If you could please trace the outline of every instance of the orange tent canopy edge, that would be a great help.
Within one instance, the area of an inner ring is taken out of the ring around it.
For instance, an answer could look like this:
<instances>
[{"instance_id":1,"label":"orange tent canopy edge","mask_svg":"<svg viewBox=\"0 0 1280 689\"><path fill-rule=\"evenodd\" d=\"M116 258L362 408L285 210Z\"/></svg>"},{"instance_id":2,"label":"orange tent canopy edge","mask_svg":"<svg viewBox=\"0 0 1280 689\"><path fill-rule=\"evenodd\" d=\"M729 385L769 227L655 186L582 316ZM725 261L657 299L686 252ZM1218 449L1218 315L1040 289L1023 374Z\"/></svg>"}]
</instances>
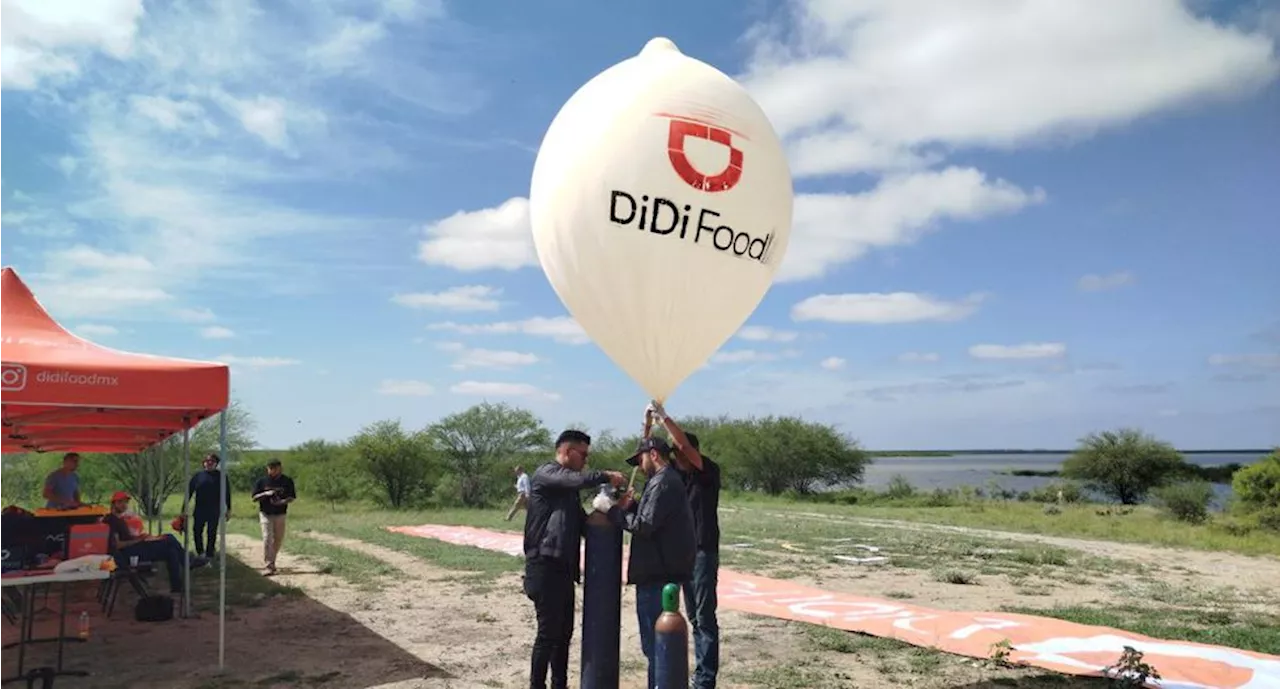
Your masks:
<instances>
[{"instance_id":1,"label":"orange tent canopy edge","mask_svg":"<svg viewBox=\"0 0 1280 689\"><path fill-rule=\"evenodd\" d=\"M52 318L13 269L5 266L0 277L0 358L3 366L0 405L3 411L3 453L66 451L137 453L227 408L229 401L229 368L226 364L178 359L126 352L104 347L70 333Z\"/></svg>"}]
</instances>

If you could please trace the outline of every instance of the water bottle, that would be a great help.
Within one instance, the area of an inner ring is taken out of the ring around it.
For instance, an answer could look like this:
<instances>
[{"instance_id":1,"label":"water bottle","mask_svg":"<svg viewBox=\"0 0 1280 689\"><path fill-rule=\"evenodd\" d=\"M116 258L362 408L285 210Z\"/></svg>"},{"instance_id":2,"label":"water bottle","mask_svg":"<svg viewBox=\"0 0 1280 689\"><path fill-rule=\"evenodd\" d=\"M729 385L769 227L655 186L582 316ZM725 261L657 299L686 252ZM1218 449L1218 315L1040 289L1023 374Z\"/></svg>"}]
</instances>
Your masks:
<instances>
[{"instance_id":1,"label":"water bottle","mask_svg":"<svg viewBox=\"0 0 1280 689\"><path fill-rule=\"evenodd\" d=\"M90 633L90 617L88 611L83 611L80 616L79 619L78 635L81 640L88 640Z\"/></svg>"}]
</instances>

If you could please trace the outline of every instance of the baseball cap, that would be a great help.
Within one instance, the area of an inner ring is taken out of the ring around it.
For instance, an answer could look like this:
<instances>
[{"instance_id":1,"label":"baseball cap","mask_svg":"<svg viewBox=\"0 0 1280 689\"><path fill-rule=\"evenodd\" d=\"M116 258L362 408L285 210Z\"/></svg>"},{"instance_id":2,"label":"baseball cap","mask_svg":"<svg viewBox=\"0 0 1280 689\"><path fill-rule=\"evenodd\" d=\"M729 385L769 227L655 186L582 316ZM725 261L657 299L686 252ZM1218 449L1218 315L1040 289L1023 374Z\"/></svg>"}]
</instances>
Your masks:
<instances>
[{"instance_id":1,"label":"baseball cap","mask_svg":"<svg viewBox=\"0 0 1280 689\"><path fill-rule=\"evenodd\" d=\"M130 494L124 491L117 491L112 494L111 502L121 501L122 500L126 501L130 500Z\"/></svg>"},{"instance_id":2,"label":"baseball cap","mask_svg":"<svg viewBox=\"0 0 1280 689\"><path fill-rule=\"evenodd\" d=\"M625 461L632 467L639 466L640 462L639 457L643 454L648 452L654 450L665 456L670 455L671 449L665 440L657 437L650 437L641 440L637 447L636 452Z\"/></svg>"}]
</instances>

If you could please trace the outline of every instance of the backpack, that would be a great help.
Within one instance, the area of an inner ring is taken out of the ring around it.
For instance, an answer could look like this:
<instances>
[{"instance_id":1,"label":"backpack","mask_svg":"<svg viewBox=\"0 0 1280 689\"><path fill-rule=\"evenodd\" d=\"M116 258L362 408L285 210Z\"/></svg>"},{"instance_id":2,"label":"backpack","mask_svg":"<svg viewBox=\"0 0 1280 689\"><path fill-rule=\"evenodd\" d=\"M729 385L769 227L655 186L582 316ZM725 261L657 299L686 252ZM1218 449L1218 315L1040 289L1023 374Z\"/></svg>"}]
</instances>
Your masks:
<instances>
[{"instance_id":1,"label":"backpack","mask_svg":"<svg viewBox=\"0 0 1280 689\"><path fill-rule=\"evenodd\" d=\"M161 595L151 595L139 599L135 608L135 620L142 622L162 622L172 619L174 602L172 597Z\"/></svg>"}]
</instances>

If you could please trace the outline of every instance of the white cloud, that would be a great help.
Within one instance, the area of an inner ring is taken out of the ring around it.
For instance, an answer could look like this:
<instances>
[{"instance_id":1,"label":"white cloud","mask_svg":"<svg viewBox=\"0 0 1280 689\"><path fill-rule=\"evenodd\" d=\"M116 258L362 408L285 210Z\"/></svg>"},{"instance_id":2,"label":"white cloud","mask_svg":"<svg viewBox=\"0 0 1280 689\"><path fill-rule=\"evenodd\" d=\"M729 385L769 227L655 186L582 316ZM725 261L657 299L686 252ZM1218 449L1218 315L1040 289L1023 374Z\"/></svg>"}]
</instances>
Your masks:
<instances>
[{"instance_id":1,"label":"white cloud","mask_svg":"<svg viewBox=\"0 0 1280 689\"><path fill-rule=\"evenodd\" d=\"M935 363L941 360L940 354L933 352L905 352L897 356L898 361L904 363Z\"/></svg>"},{"instance_id":2,"label":"white cloud","mask_svg":"<svg viewBox=\"0 0 1280 689\"><path fill-rule=\"evenodd\" d=\"M748 350L738 350L718 351L711 356L709 361L714 364L731 364L754 363L773 360L776 355L755 350L746 349Z\"/></svg>"},{"instance_id":3,"label":"white cloud","mask_svg":"<svg viewBox=\"0 0 1280 689\"><path fill-rule=\"evenodd\" d=\"M91 338L97 336L111 336L119 333L119 329L113 326L98 324L84 324L75 328L76 333L85 337Z\"/></svg>"},{"instance_id":4,"label":"white cloud","mask_svg":"<svg viewBox=\"0 0 1280 689\"><path fill-rule=\"evenodd\" d=\"M377 394L391 396L428 396L434 394L434 387L426 382L415 380L407 380L388 379L382 380L377 390Z\"/></svg>"},{"instance_id":5,"label":"white cloud","mask_svg":"<svg viewBox=\"0 0 1280 689\"><path fill-rule=\"evenodd\" d=\"M865 323L882 324L927 321L956 321L964 319L974 314L985 297L982 293L976 293L957 301L940 300L930 295L905 292L894 293L822 294L807 298L794 305L791 310L792 319L798 321L824 321L840 323Z\"/></svg>"},{"instance_id":6,"label":"white cloud","mask_svg":"<svg viewBox=\"0 0 1280 689\"><path fill-rule=\"evenodd\" d=\"M289 106L280 98L259 95L252 98L242 98L226 97L222 99L225 107L236 117L245 131L257 137L270 147L281 150L289 150L292 144L289 134L290 117Z\"/></svg>"},{"instance_id":7,"label":"white cloud","mask_svg":"<svg viewBox=\"0 0 1280 689\"><path fill-rule=\"evenodd\" d=\"M54 282L41 281L35 290L42 302L59 318L75 318L151 309L173 299L172 295L162 289L143 285L128 279L118 281L85 279L77 282L58 281Z\"/></svg>"},{"instance_id":8,"label":"white cloud","mask_svg":"<svg viewBox=\"0 0 1280 689\"><path fill-rule=\"evenodd\" d=\"M200 336L205 339L230 339L235 337L234 331L227 327L214 325L201 328L199 331Z\"/></svg>"},{"instance_id":9,"label":"white cloud","mask_svg":"<svg viewBox=\"0 0 1280 689\"><path fill-rule=\"evenodd\" d=\"M279 357L268 357L256 356L244 357L233 355L225 354L217 357L215 360L235 366L242 366L248 368L272 368L297 365L301 363L298 359Z\"/></svg>"},{"instance_id":10,"label":"white cloud","mask_svg":"<svg viewBox=\"0 0 1280 689\"><path fill-rule=\"evenodd\" d=\"M98 0L86 3L73 0L5 0L3 8L3 42L0 46L0 81L5 89L35 89L45 80L59 80L80 74L82 65L96 51L116 59L126 59L132 54L139 20L144 14L143 0Z\"/></svg>"},{"instance_id":11,"label":"white cloud","mask_svg":"<svg viewBox=\"0 0 1280 689\"><path fill-rule=\"evenodd\" d=\"M215 125L206 118L204 108L198 103L187 100L175 100L165 96L143 95L134 95L129 99L134 112L140 116L149 119L165 131L174 131L197 128L206 134L214 134L217 130Z\"/></svg>"},{"instance_id":12,"label":"white cloud","mask_svg":"<svg viewBox=\"0 0 1280 689\"><path fill-rule=\"evenodd\" d=\"M410 308L465 312L474 311L497 311L502 303L497 298L503 293L500 288L478 285L454 287L440 292L430 292L399 294L392 297L392 302Z\"/></svg>"},{"instance_id":13,"label":"white cloud","mask_svg":"<svg viewBox=\"0 0 1280 689\"><path fill-rule=\"evenodd\" d=\"M332 74L311 68L306 52L353 10L322 4L238 3L148 3L113 0L86 3L5 0L3 21L5 88L10 88L20 61L10 59L15 50L41 50L41 65L68 61L92 79L81 79L74 89L59 89L42 100L45 115L63 122L67 151L49 150L70 181L42 229L88 225L101 240L91 250L106 256L139 256L154 267L144 273L116 263L78 272L47 254L33 272L32 286L59 315L116 316L155 302L194 293L259 284L269 294L306 290L359 269L375 251L366 238L406 222L378 215L377 206L360 207L350 215L314 204L339 182L383 183L382 175L406 167L422 136L399 120L415 120L416 108L386 107L384 81L410 81L418 99L456 103L440 85L455 71L448 60L407 74L368 67L417 60L437 50L419 25L388 39L387 54L366 59L363 69L344 75L339 89ZM386 7L368 14L385 23L404 22L428 16ZM343 96L353 89L363 94L358 104ZM50 79L39 84L51 90L66 82ZM88 301L77 296L95 291L106 297ZM377 121L368 116L370 106L380 113Z\"/></svg>"},{"instance_id":14,"label":"white cloud","mask_svg":"<svg viewBox=\"0 0 1280 689\"><path fill-rule=\"evenodd\" d=\"M308 58L322 67L331 70L340 71L358 64L363 57L368 47L384 38L387 34L386 28L381 22L346 19L341 24L340 28L322 43L311 48L307 52Z\"/></svg>"},{"instance_id":15,"label":"white cloud","mask_svg":"<svg viewBox=\"0 0 1280 689\"><path fill-rule=\"evenodd\" d=\"M201 307L199 308L179 308L172 311L173 316L181 321L191 323L199 323L210 322L216 319L215 315L210 309Z\"/></svg>"},{"instance_id":16,"label":"white cloud","mask_svg":"<svg viewBox=\"0 0 1280 689\"><path fill-rule=\"evenodd\" d=\"M450 392L460 395L484 397L489 398L515 398L553 401L561 399L559 394L545 391L533 385L522 383L464 381L450 387Z\"/></svg>"},{"instance_id":17,"label":"white cloud","mask_svg":"<svg viewBox=\"0 0 1280 689\"><path fill-rule=\"evenodd\" d=\"M1207 361L1213 366L1230 366L1247 368L1280 369L1280 354L1266 353L1256 354L1212 354Z\"/></svg>"},{"instance_id":18,"label":"white cloud","mask_svg":"<svg viewBox=\"0 0 1280 689\"><path fill-rule=\"evenodd\" d=\"M437 348L455 355L455 359L451 367L460 370L471 368L511 368L531 365L538 362L539 358L535 354L504 350L494 350L478 348L472 349L460 343L440 343Z\"/></svg>"},{"instance_id":19,"label":"white cloud","mask_svg":"<svg viewBox=\"0 0 1280 689\"><path fill-rule=\"evenodd\" d=\"M430 330L448 331L466 335L483 334L520 334L551 339L562 344L579 345L589 343L590 339L580 325L571 317L563 316L550 318L536 317L518 321L510 321L481 324L463 324L452 322L445 322L428 325Z\"/></svg>"},{"instance_id":20,"label":"white cloud","mask_svg":"<svg viewBox=\"0 0 1280 689\"><path fill-rule=\"evenodd\" d=\"M844 369L848 363L844 358L833 356L824 359L818 364L822 369L834 371Z\"/></svg>"},{"instance_id":21,"label":"white cloud","mask_svg":"<svg viewBox=\"0 0 1280 689\"><path fill-rule=\"evenodd\" d=\"M738 338L749 341L770 342L791 342L797 339L799 334L794 331L782 330L766 326L744 326L737 333Z\"/></svg>"},{"instance_id":22,"label":"white cloud","mask_svg":"<svg viewBox=\"0 0 1280 689\"><path fill-rule=\"evenodd\" d=\"M424 230L425 238L420 242L418 257L420 261L432 265L444 265L460 271L474 271L488 269L513 270L538 264L533 244L527 199L518 197L508 200L497 207L468 212L460 211L453 215L425 226Z\"/></svg>"},{"instance_id":23,"label":"white cloud","mask_svg":"<svg viewBox=\"0 0 1280 689\"><path fill-rule=\"evenodd\" d=\"M873 190L855 194L801 194L796 197L791 240L776 279L781 282L819 278L836 266L861 257L871 249L913 244L945 220L970 221L1013 212L1042 201L1046 196L1042 189L1027 191L1003 180L990 181L977 169L952 167L942 170L884 177Z\"/></svg>"},{"instance_id":24,"label":"white cloud","mask_svg":"<svg viewBox=\"0 0 1280 689\"><path fill-rule=\"evenodd\" d=\"M1105 275L1087 274L1078 279L1077 286L1080 291L1095 292L1111 290L1135 283L1135 277L1131 271L1121 271Z\"/></svg>"},{"instance_id":25,"label":"white cloud","mask_svg":"<svg viewBox=\"0 0 1280 689\"><path fill-rule=\"evenodd\" d=\"M1194 15L1181 0L1042 2L954 2L950 0L853 0L788 4L794 13L792 30L757 29L750 36L755 52L744 80L791 146L801 174L900 166L912 156L969 146L1007 147L1067 135L1083 135L1199 99L1250 92L1274 78L1278 69L1270 39L1263 33L1250 34ZM849 155L844 161L821 150L823 146Z\"/></svg>"},{"instance_id":26,"label":"white cloud","mask_svg":"<svg viewBox=\"0 0 1280 689\"><path fill-rule=\"evenodd\" d=\"M54 250L48 254L48 260L68 270L91 270L133 272L151 271L155 266L144 256L135 254L109 253L84 245L76 245L65 249Z\"/></svg>"},{"instance_id":27,"label":"white cloud","mask_svg":"<svg viewBox=\"0 0 1280 689\"><path fill-rule=\"evenodd\" d=\"M1016 360L1058 358L1065 356L1066 352L1066 345L1062 343L1025 343L1014 345L980 344L969 347L968 352L970 356L977 359L994 360L1002 360L1011 359Z\"/></svg>"},{"instance_id":28,"label":"white cloud","mask_svg":"<svg viewBox=\"0 0 1280 689\"><path fill-rule=\"evenodd\" d=\"M742 364L761 363L775 361L785 358L793 358L801 354L796 350L785 350L781 352L763 352L758 350L745 349L739 350L718 351L711 356L708 363L713 364Z\"/></svg>"}]
</instances>

